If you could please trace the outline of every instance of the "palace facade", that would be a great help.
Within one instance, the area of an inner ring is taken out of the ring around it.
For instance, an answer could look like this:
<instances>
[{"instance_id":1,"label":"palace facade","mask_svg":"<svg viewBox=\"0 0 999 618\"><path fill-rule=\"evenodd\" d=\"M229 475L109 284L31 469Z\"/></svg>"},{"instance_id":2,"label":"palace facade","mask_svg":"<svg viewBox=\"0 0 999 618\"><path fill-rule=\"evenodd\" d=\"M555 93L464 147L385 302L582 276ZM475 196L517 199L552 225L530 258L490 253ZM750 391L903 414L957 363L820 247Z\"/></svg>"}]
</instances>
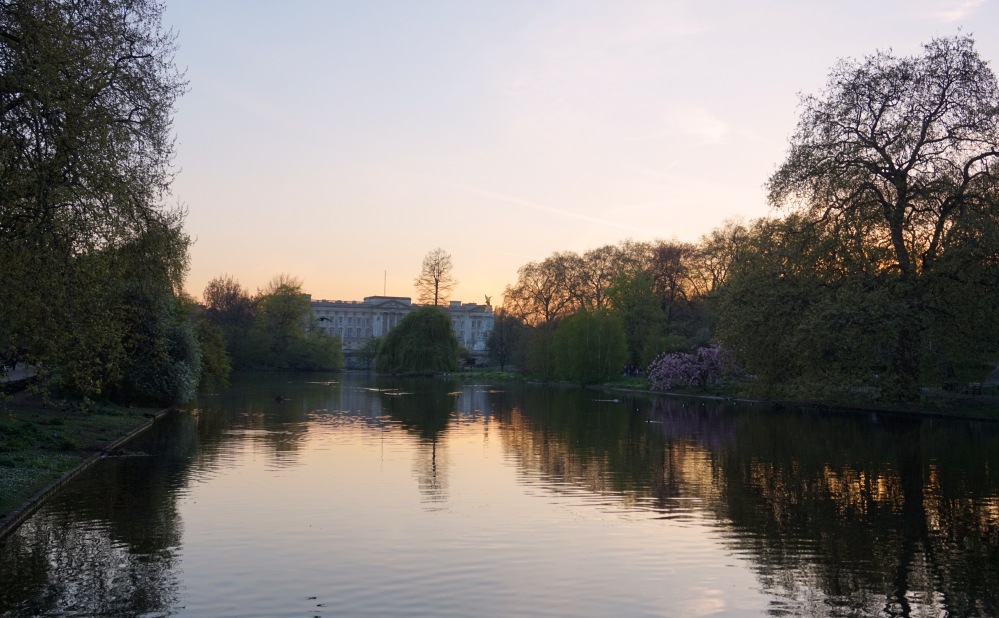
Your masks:
<instances>
[{"instance_id":1,"label":"palace facade","mask_svg":"<svg viewBox=\"0 0 999 618\"><path fill-rule=\"evenodd\" d=\"M418 308L409 297L371 296L358 301L311 300L313 317L326 332L340 336L346 351L355 350L373 337L384 337L404 316ZM452 301L448 305L440 307L450 315L454 332L460 345L479 356L486 353L486 341L493 326L492 306Z\"/></svg>"}]
</instances>

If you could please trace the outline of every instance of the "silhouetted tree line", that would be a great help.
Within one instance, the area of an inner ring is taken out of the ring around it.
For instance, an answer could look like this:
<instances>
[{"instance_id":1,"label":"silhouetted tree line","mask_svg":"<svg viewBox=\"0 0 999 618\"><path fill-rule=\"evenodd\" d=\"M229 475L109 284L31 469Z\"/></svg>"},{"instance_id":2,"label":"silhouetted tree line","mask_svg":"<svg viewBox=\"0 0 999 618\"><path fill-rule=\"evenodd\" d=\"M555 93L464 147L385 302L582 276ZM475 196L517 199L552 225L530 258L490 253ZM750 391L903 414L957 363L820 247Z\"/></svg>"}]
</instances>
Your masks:
<instances>
[{"instance_id":1,"label":"silhouetted tree line","mask_svg":"<svg viewBox=\"0 0 999 618\"><path fill-rule=\"evenodd\" d=\"M252 296L232 276L224 275L210 281L203 292L204 305L198 319L199 332L206 333L212 342L210 354L206 349L206 366L218 367L217 374L205 378L224 385L229 367L236 370L332 370L343 368L342 342L339 337L328 333L313 319L310 299L302 290L302 282L288 275L278 275L264 288Z\"/></svg>"},{"instance_id":2,"label":"silhouetted tree line","mask_svg":"<svg viewBox=\"0 0 999 618\"><path fill-rule=\"evenodd\" d=\"M695 349L709 344L714 334L718 291L725 280L731 257L746 231L746 227L732 221L693 244L678 241L626 242L602 247L583 253L559 252L539 262L532 262L519 268L517 282L506 288L504 306L497 311L488 344L492 360L505 368L508 364L544 379L562 379L582 383L603 382L627 370L636 373L643 370L660 354Z\"/></svg>"},{"instance_id":3,"label":"silhouetted tree line","mask_svg":"<svg viewBox=\"0 0 999 618\"><path fill-rule=\"evenodd\" d=\"M999 88L990 67L979 56L969 35L929 41L918 56L899 58L882 51L861 60L843 60L833 68L822 93L802 98L800 121L787 158L767 183L771 205L786 212L745 224L728 223L692 244L675 241L627 242L582 253L564 252L521 266L516 283L509 286L489 344L494 361L542 377L586 382L604 380L626 367L644 368L661 353L694 351L720 341L760 393L870 395L893 401L918 400L924 386L953 387L958 380L980 378L999 356L999 132ZM597 373L577 367L580 358L596 359L609 337L625 342L626 354L607 356L608 364ZM584 315L590 328L572 327ZM604 336L592 336L598 324Z\"/></svg>"}]
</instances>

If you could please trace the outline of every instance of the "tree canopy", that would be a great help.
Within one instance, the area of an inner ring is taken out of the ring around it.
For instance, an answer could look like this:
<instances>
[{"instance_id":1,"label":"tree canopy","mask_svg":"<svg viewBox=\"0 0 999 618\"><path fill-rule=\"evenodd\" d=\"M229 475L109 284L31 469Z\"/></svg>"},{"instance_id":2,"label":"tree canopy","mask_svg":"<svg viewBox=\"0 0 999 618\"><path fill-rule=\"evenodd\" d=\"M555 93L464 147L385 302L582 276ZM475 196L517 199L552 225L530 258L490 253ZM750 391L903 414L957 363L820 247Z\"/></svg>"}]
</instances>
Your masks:
<instances>
[{"instance_id":1,"label":"tree canopy","mask_svg":"<svg viewBox=\"0 0 999 618\"><path fill-rule=\"evenodd\" d=\"M623 323L620 317L604 309L582 310L560 322L554 337L555 366L558 377L579 384L591 384L603 382L621 374L628 357L628 353Z\"/></svg>"},{"instance_id":2,"label":"tree canopy","mask_svg":"<svg viewBox=\"0 0 999 618\"><path fill-rule=\"evenodd\" d=\"M205 304L204 319L220 331L233 366L237 369L266 370L330 370L343 368L342 342L339 337L327 333L314 322L309 297L302 291L302 282L294 277L282 274L275 277L252 298L232 276L224 275L216 278L208 283L203 294Z\"/></svg>"},{"instance_id":3,"label":"tree canopy","mask_svg":"<svg viewBox=\"0 0 999 618\"><path fill-rule=\"evenodd\" d=\"M457 370L459 347L448 314L439 308L430 306L420 308L406 315L383 339L379 348L375 362L376 370L383 373L402 374L427 374Z\"/></svg>"},{"instance_id":4,"label":"tree canopy","mask_svg":"<svg viewBox=\"0 0 999 618\"><path fill-rule=\"evenodd\" d=\"M137 389L153 400L172 401L188 392L197 363L180 297L190 241L182 227L185 212L162 205L172 177L173 138L171 128L174 105L186 86L173 61L173 35L161 29L162 4L153 0L11 0L0 5L0 315L0 346L36 366L45 383L79 395L94 396ZM157 367L178 369L175 392L168 393L133 374L144 366L136 356L162 354ZM182 370L173 363L184 363L191 371Z\"/></svg>"},{"instance_id":5,"label":"tree canopy","mask_svg":"<svg viewBox=\"0 0 999 618\"><path fill-rule=\"evenodd\" d=\"M994 73L976 52L970 36L959 36L930 40L919 56L899 57L882 51L860 60L842 60L832 70L823 93L802 97L801 116L787 158L768 181L769 200L799 215L782 223L764 224L734 263L724 330L745 358L764 353L782 372L803 365L849 368L854 376L866 375L888 400L918 399L923 368L946 342L972 346L973 340L955 341L973 313L979 325L979 337L990 328L992 302L981 302L982 291L994 298L999 252L995 231L999 220L999 94ZM774 332L768 336L738 318L754 319L736 305L741 302L753 305ZM746 335L760 332L754 343Z\"/></svg>"}]
</instances>

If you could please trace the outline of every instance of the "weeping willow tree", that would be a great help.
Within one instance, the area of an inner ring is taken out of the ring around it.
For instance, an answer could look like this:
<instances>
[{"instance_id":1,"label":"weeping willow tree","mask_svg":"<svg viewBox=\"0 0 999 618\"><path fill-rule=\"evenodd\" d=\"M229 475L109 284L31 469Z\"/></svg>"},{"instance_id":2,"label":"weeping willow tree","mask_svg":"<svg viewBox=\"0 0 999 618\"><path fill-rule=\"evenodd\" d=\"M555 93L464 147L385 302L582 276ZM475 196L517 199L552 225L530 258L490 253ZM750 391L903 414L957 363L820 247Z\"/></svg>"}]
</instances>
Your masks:
<instances>
[{"instance_id":1,"label":"weeping willow tree","mask_svg":"<svg viewBox=\"0 0 999 618\"><path fill-rule=\"evenodd\" d=\"M457 363L459 348L448 314L439 308L431 306L421 308L405 316L396 327L387 334L380 345L376 359L376 370L383 373L402 374L428 374L457 370Z\"/></svg>"}]
</instances>

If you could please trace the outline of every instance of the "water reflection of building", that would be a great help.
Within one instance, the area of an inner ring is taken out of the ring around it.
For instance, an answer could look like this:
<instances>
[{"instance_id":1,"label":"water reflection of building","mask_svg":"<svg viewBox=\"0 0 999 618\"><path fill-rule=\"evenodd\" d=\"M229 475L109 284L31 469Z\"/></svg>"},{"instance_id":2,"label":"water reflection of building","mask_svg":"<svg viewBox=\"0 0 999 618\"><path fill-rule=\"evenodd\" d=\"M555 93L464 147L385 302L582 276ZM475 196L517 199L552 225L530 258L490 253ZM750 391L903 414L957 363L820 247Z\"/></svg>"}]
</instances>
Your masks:
<instances>
[{"instance_id":1,"label":"water reflection of building","mask_svg":"<svg viewBox=\"0 0 999 618\"><path fill-rule=\"evenodd\" d=\"M372 337L383 337L409 313L421 306L412 304L410 297L371 296L359 301L347 301L313 300L311 304L314 317L322 328L331 334L339 335L344 343L344 349L355 350ZM452 301L448 305L442 307L450 316L453 328L460 345L474 353L484 353L486 340L493 327L492 306Z\"/></svg>"}]
</instances>

